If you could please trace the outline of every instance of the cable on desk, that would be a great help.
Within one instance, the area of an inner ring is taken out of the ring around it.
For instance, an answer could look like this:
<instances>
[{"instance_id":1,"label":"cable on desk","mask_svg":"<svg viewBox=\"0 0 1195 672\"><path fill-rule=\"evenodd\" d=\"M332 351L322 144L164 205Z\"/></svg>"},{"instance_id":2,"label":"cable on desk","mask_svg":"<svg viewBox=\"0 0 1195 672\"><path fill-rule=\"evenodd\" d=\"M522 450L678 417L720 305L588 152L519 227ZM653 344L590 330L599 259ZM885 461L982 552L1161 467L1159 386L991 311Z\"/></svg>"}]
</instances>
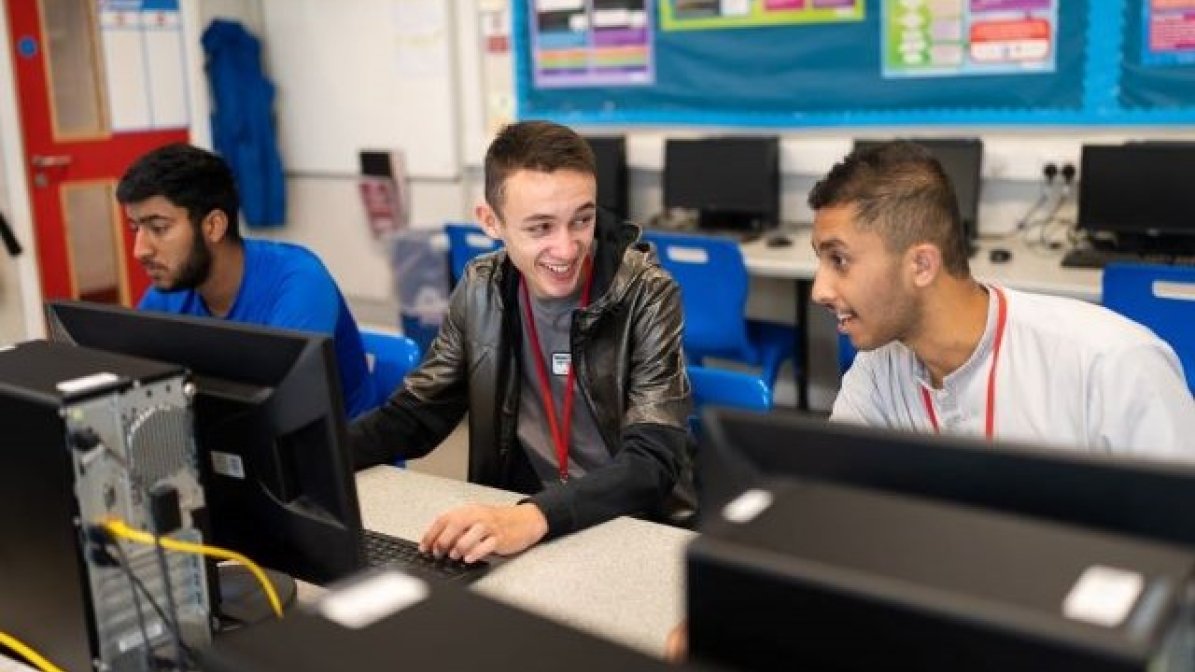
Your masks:
<instances>
[{"instance_id":1,"label":"cable on desk","mask_svg":"<svg viewBox=\"0 0 1195 672\"><path fill-rule=\"evenodd\" d=\"M102 524L106 530L117 537L138 543L149 545L159 545L164 549L201 555L218 559L235 561L245 565L259 582L276 616L282 619L283 613L281 602L276 591L261 568L246 556L237 552L203 544L183 541L165 537L156 537L150 533L129 527L122 519L111 519Z\"/></svg>"},{"instance_id":2,"label":"cable on desk","mask_svg":"<svg viewBox=\"0 0 1195 672\"><path fill-rule=\"evenodd\" d=\"M3 631L0 631L0 644L8 648L22 656L36 667L43 672L64 672L62 669L51 662L32 648L15 637Z\"/></svg>"}]
</instances>

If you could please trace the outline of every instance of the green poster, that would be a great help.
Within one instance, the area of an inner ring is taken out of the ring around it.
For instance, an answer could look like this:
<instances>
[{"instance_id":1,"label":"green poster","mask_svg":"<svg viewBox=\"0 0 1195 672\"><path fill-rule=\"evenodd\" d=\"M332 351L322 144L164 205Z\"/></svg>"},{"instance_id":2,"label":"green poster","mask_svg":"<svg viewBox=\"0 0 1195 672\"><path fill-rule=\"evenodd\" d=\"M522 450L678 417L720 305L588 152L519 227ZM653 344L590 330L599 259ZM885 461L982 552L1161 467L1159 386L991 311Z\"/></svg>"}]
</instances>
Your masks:
<instances>
[{"instance_id":1,"label":"green poster","mask_svg":"<svg viewBox=\"0 0 1195 672\"><path fill-rule=\"evenodd\" d=\"M660 26L664 31L714 29L859 21L864 18L864 0L660 0Z\"/></svg>"}]
</instances>

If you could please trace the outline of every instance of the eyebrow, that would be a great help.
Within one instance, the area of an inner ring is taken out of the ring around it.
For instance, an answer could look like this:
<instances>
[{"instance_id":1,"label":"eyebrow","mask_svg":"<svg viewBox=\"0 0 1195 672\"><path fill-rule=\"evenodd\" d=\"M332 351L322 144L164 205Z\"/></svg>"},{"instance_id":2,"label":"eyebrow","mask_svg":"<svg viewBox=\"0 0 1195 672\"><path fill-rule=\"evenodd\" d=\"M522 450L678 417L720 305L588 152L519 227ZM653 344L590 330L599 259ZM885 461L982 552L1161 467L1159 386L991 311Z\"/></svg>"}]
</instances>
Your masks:
<instances>
[{"instance_id":1,"label":"eyebrow","mask_svg":"<svg viewBox=\"0 0 1195 672\"><path fill-rule=\"evenodd\" d=\"M821 252L847 248L846 244L841 239L835 238L831 238L822 242L814 241L811 244L816 255Z\"/></svg>"},{"instance_id":2,"label":"eyebrow","mask_svg":"<svg viewBox=\"0 0 1195 672\"><path fill-rule=\"evenodd\" d=\"M522 223L527 224L531 224L543 222L550 222L555 220L555 216L547 213L536 213L523 218ZM583 213L588 214L589 211L596 211L597 205L592 201L583 204L572 213L571 217L575 217Z\"/></svg>"},{"instance_id":3,"label":"eyebrow","mask_svg":"<svg viewBox=\"0 0 1195 672\"><path fill-rule=\"evenodd\" d=\"M151 214L138 218L130 218L130 222L140 225L149 223L158 220L170 221L170 218L164 215L158 214Z\"/></svg>"}]
</instances>

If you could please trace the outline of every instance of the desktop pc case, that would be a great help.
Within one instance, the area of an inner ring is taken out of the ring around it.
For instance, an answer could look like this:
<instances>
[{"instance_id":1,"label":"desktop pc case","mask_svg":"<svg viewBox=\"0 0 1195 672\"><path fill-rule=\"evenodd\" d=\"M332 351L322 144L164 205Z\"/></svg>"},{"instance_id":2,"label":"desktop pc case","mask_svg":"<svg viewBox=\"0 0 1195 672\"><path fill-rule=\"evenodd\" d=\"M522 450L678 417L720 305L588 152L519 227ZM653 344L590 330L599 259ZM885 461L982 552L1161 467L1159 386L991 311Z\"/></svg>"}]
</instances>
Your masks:
<instances>
[{"instance_id":1,"label":"desktop pc case","mask_svg":"<svg viewBox=\"0 0 1195 672\"><path fill-rule=\"evenodd\" d=\"M66 670L149 670L153 658L176 658L172 631L142 594L133 602L134 583L121 565L128 567L162 608L167 609L164 575L152 546L125 543L118 550L83 527L116 515L136 529L151 529L148 490L165 484L177 498L176 528L169 536L186 541L202 541L197 522L205 502L196 467L184 370L180 367L64 345L33 341L0 351L0 415L5 421L4 449L0 451L0 491L5 499L0 511L0 627ZM168 578L181 637L187 646L199 646L210 640L209 600L204 564L198 556L167 554Z\"/></svg>"},{"instance_id":2,"label":"desktop pc case","mask_svg":"<svg viewBox=\"0 0 1195 672\"><path fill-rule=\"evenodd\" d=\"M731 502L688 549L689 651L700 662L753 669L856 670L1029 670L1115 672L1192 669L1188 598L1195 557L1190 549L929 500L812 481L774 481ZM1125 577L1138 577L1139 593L1127 592Z\"/></svg>"}]
</instances>

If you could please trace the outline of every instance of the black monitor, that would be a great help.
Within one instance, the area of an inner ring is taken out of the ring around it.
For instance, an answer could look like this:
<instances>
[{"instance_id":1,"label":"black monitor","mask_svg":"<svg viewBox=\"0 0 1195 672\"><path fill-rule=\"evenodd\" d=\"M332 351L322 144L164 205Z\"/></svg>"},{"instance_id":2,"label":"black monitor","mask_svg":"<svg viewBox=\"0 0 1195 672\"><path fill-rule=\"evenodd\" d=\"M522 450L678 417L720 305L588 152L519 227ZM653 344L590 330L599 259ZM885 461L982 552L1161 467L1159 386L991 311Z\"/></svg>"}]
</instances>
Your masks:
<instances>
[{"instance_id":1,"label":"black monitor","mask_svg":"<svg viewBox=\"0 0 1195 672\"><path fill-rule=\"evenodd\" d=\"M910 140L926 148L939 162L951 182L956 198L967 243L973 252L978 235L978 213L981 194L983 147L982 140L977 138L926 138ZM867 150L885 143L880 140L855 140L854 151Z\"/></svg>"},{"instance_id":2,"label":"black monitor","mask_svg":"<svg viewBox=\"0 0 1195 672\"><path fill-rule=\"evenodd\" d=\"M1188 254L1195 250L1195 191L1191 187L1190 175L1195 175L1195 143L1142 142L1119 145L1083 145L1079 177L1078 226L1090 234L1112 234L1119 249Z\"/></svg>"},{"instance_id":3,"label":"black monitor","mask_svg":"<svg viewBox=\"0 0 1195 672\"><path fill-rule=\"evenodd\" d=\"M733 496L764 475L819 480L968 505L1166 542L1195 547L1195 466L1164 461L1074 450L989 443L975 439L900 432L843 424L778 411L765 415L713 408L704 415L706 445L702 448L703 511Z\"/></svg>"},{"instance_id":4,"label":"black monitor","mask_svg":"<svg viewBox=\"0 0 1195 672\"><path fill-rule=\"evenodd\" d=\"M629 219L628 174L625 137L619 136L586 136L585 139L593 151L596 163L597 201L598 206L609 211L622 220Z\"/></svg>"},{"instance_id":5,"label":"black monitor","mask_svg":"<svg viewBox=\"0 0 1195 672\"><path fill-rule=\"evenodd\" d=\"M780 145L778 137L735 137L684 139L666 139L663 181L663 199L665 209L681 208L697 212L698 227L705 229L740 231L760 231L776 227L780 221Z\"/></svg>"},{"instance_id":6,"label":"black monitor","mask_svg":"<svg viewBox=\"0 0 1195 672\"><path fill-rule=\"evenodd\" d=\"M1195 576L1195 467L1061 449L1038 449L847 426L805 416L710 410L704 416L706 441L700 451L704 533L687 549L689 643L698 661L761 668L778 659L795 668L847 670L880 669L1019 669L1144 671L1161 661L1185 660L1190 587ZM1091 597L1105 608L1111 581L1123 587L1114 615L1092 609Z\"/></svg>"},{"instance_id":7,"label":"black monitor","mask_svg":"<svg viewBox=\"0 0 1195 672\"><path fill-rule=\"evenodd\" d=\"M364 566L360 537L362 530L351 460L347 447L347 429L332 340L327 336L261 327L216 319L173 315L83 302L57 301L46 304L48 326L54 340L181 365L190 370L196 391L193 403L195 433L200 455L200 468L209 510L211 543L241 552L262 565L320 584L348 575Z\"/></svg>"}]
</instances>

